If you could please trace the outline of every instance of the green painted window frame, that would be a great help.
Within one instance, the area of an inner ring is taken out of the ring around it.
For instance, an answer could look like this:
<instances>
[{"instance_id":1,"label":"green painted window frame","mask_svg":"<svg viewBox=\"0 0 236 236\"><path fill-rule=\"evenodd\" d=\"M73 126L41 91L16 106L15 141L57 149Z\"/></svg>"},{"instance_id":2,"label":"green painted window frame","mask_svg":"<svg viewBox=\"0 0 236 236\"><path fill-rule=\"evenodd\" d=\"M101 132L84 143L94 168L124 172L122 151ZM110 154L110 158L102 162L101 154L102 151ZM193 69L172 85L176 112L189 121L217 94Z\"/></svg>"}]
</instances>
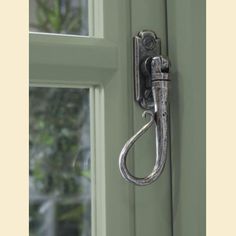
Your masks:
<instances>
[{"instance_id":1,"label":"green painted window frame","mask_svg":"<svg viewBox=\"0 0 236 236\"><path fill-rule=\"evenodd\" d=\"M93 236L134 236L153 235L172 236L171 208L170 165L168 160L164 173L155 184L142 188L128 184L121 178L118 168L118 159L119 153L125 141L145 123L141 117L142 110L134 103L133 96L132 63L132 36L142 29L153 29L162 40L162 51L166 53L166 35L165 0L136 0L103 0L102 6L100 1L94 5L90 2L93 7L92 12L100 12L91 20L101 25L101 21L105 22L101 28L95 26L90 32L97 37L87 37L40 34L31 33L29 37L30 45L30 69L29 73L30 85L34 86L79 87L90 87L91 137L92 155L95 160L92 164L93 179L92 196ZM130 166L136 174L141 175L148 172L153 164L155 156L153 133L149 133L133 150L130 155Z\"/></svg>"}]
</instances>

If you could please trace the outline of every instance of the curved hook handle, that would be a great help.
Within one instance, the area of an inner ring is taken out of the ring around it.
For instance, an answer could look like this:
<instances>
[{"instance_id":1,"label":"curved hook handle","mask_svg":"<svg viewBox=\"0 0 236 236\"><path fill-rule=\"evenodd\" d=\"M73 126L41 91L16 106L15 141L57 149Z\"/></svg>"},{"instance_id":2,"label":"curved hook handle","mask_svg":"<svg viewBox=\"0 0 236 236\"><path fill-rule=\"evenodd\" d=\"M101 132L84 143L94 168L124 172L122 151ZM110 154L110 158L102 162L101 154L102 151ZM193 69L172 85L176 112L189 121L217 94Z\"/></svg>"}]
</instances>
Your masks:
<instances>
[{"instance_id":1,"label":"curved hook handle","mask_svg":"<svg viewBox=\"0 0 236 236\"><path fill-rule=\"evenodd\" d=\"M128 171L126 163L127 155L130 149L136 141L138 139L151 127L154 121L154 113L150 111L144 111L142 115L142 117L146 117L147 113L151 118L149 122L145 125L132 137L128 140L122 149L119 158L119 168L121 173L123 177L124 178L128 181L138 185L146 185L150 180L148 179L152 179L152 175L150 175L142 179L143 178L137 178L135 177Z\"/></svg>"},{"instance_id":2,"label":"curved hook handle","mask_svg":"<svg viewBox=\"0 0 236 236\"><path fill-rule=\"evenodd\" d=\"M167 154L168 128L168 107L167 103L168 95L168 74L162 73L160 67L162 58L158 57L154 57L152 63L152 93L154 105L154 112L150 111L144 111L143 116L147 114L151 115L151 120L144 126L131 138L127 141L122 150L119 157L119 168L122 175L124 179L137 185L142 186L150 184L156 180L161 174L163 170L166 160ZM151 173L147 176L143 178L139 178L134 176L128 171L126 163L127 155L130 149L137 139L141 137L150 127L154 122L155 124L156 153L156 159L154 167Z\"/></svg>"}]
</instances>

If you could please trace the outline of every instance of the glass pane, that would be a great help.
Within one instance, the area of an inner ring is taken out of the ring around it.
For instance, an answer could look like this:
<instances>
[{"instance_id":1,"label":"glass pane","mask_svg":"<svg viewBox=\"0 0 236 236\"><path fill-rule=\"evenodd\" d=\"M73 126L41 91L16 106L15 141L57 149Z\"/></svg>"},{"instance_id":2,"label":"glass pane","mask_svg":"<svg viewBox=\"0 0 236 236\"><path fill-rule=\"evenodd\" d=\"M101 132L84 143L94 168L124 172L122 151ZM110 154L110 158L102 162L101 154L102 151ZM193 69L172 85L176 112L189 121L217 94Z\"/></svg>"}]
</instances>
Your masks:
<instances>
[{"instance_id":1,"label":"glass pane","mask_svg":"<svg viewBox=\"0 0 236 236\"><path fill-rule=\"evenodd\" d=\"M29 0L29 27L31 32L59 33L63 34L84 35L88 36L88 0Z\"/></svg>"},{"instance_id":2,"label":"glass pane","mask_svg":"<svg viewBox=\"0 0 236 236\"><path fill-rule=\"evenodd\" d=\"M89 89L48 88L35 87L31 87L29 91L30 100L29 121L29 127L30 131L29 140L29 183L30 207L29 226L30 236L91 236L91 200L90 155L89 93Z\"/></svg>"}]
</instances>

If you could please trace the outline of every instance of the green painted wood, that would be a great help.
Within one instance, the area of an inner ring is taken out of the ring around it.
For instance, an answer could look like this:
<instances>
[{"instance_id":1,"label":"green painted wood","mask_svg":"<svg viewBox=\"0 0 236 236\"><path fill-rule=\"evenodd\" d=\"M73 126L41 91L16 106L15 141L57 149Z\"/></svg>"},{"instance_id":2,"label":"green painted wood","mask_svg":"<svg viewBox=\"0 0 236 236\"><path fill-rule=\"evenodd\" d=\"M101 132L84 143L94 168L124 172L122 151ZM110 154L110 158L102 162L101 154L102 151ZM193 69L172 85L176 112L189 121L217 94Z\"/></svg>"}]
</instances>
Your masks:
<instances>
[{"instance_id":1,"label":"green painted wood","mask_svg":"<svg viewBox=\"0 0 236 236\"><path fill-rule=\"evenodd\" d=\"M173 222L174 236L204 236L206 228L205 225L205 130L205 91L206 87L205 74L205 0L181 0L177 1L173 0L167 0L168 24L168 39L169 57L171 61L172 83L171 116L171 154L173 173Z\"/></svg>"},{"instance_id":2,"label":"green painted wood","mask_svg":"<svg viewBox=\"0 0 236 236\"><path fill-rule=\"evenodd\" d=\"M161 176L156 182L149 186L141 187L135 187L135 214L136 236L151 236L155 235L168 236L172 236L171 217L171 200L170 170L169 159ZM157 36L161 38L163 56L166 55L166 29L165 0L132 0L132 34L134 35L139 31L145 29L155 30ZM135 147L134 155L135 165L135 174L142 177L150 173L153 167L155 159L155 143L154 126L152 129L140 139ZM141 115L143 111L135 102L133 102L134 122L134 132L137 132L144 124L146 122Z\"/></svg>"},{"instance_id":3,"label":"green painted wood","mask_svg":"<svg viewBox=\"0 0 236 236\"><path fill-rule=\"evenodd\" d=\"M53 65L82 67L83 66L101 68L108 69L117 68L117 46L104 39L85 37L70 36L60 35L44 35L42 34L38 35L34 33L30 35L30 57L30 63L35 63ZM103 55L103 60L101 60L101 55Z\"/></svg>"},{"instance_id":4,"label":"green painted wood","mask_svg":"<svg viewBox=\"0 0 236 236\"><path fill-rule=\"evenodd\" d=\"M107 236L110 235L119 236L121 235L134 236L134 199L133 186L124 184L123 180L121 178L118 167L118 158L120 149L124 142L132 131L132 124L131 107L132 103L131 96L129 92L131 83L129 81L131 70L131 58L129 54L131 47L129 42L130 38L130 2L126 0L116 1L118 0L104 0L104 38L114 43L118 46L118 69L116 73L110 81L104 85L104 107L103 105L104 113L103 121L104 127L104 139L105 161L105 167L104 171L105 179L105 205L106 223L105 227Z\"/></svg>"},{"instance_id":5,"label":"green painted wood","mask_svg":"<svg viewBox=\"0 0 236 236\"><path fill-rule=\"evenodd\" d=\"M29 52L30 66L29 74L31 82L38 83L36 82L53 83L64 83L65 81L70 84L75 84L77 83L85 85L102 84L111 78L111 73L113 73L117 70L118 56L118 50L116 45L104 39L93 38L72 36L36 34L30 34L30 48ZM100 59L102 54L102 60Z\"/></svg>"}]
</instances>

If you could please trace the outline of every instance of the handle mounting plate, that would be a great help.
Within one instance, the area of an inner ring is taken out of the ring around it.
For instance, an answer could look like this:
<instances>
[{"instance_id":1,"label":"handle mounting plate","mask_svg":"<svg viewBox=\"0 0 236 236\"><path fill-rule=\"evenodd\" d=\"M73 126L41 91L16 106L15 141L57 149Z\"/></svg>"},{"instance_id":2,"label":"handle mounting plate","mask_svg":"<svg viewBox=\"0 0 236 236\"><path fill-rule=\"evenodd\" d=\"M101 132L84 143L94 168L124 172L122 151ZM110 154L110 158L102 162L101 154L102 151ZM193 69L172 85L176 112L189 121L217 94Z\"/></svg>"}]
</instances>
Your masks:
<instances>
[{"instance_id":1,"label":"handle mounting plate","mask_svg":"<svg viewBox=\"0 0 236 236\"><path fill-rule=\"evenodd\" d=\"M147 109L153 109L153 100L151 88L151 75L149 70L151 58L161 55L161 40L156 35L153 31L147 30L143 30L138 33L134 38L133 44L134 48L134 58L133 62L134 74L135 99L142 108Z\"/></svg>"}]
</instances>

